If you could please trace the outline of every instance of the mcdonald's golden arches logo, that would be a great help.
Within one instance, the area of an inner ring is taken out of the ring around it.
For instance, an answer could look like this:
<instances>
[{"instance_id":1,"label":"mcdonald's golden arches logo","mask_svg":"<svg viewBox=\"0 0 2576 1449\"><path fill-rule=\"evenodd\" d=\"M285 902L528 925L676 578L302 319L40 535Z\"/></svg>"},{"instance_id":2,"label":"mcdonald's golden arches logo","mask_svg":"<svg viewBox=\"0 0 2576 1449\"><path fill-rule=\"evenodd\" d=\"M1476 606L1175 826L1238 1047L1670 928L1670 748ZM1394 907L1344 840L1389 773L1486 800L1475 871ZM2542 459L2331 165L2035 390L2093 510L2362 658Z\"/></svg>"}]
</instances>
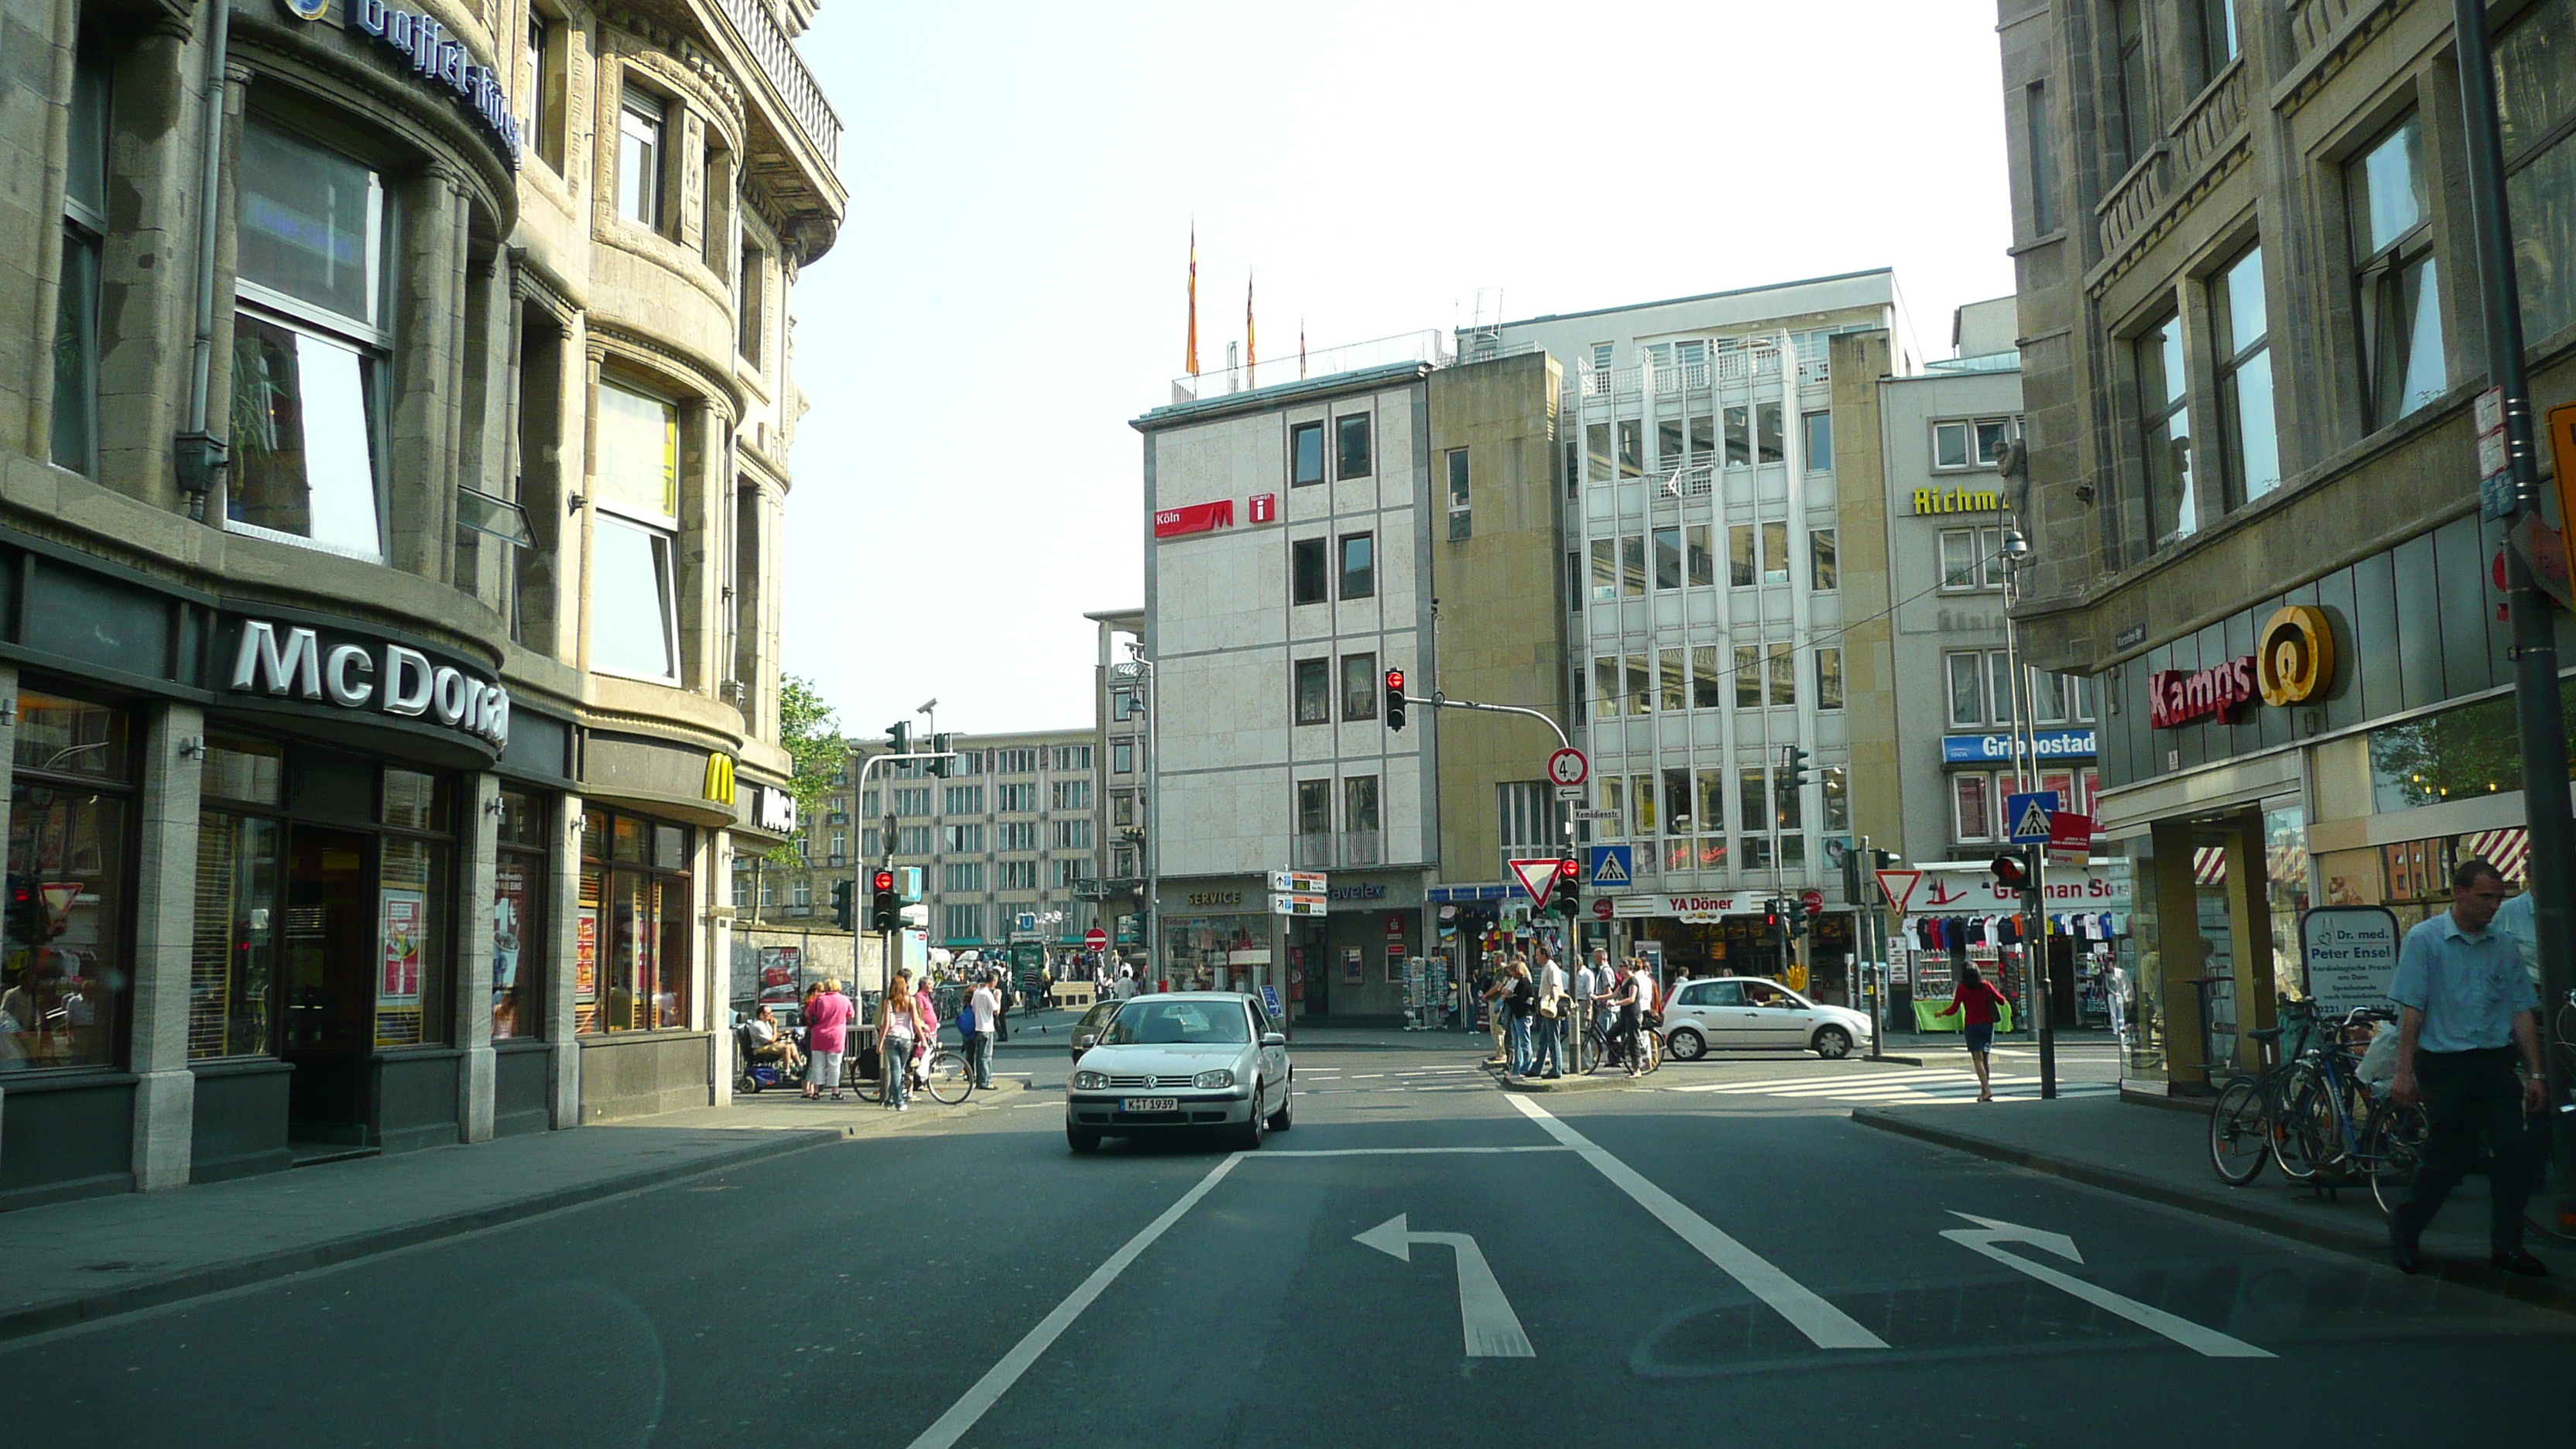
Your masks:
<instances>
[{"instance_id":1,"label":"mcdonald's golden arches logo","mask_svg":"<svg viewBox=\"0 0 2576 1449\"><path fill-rule=\"evenodd\" d=\"M2265 623L2257 644L2257 683L2264 702L2279 708L2319 698L2331 685L2336 661L2331 627L2323 611L2310 605L2280 607Z\"/></svg>"},{"instance_id":2,"label":"mcdonald's golden arches logo","mask_svg":"<svg viewBox=\"0 0 2576 1449\"><path fill-rule=\"evenodd\" d=\"M709 802L730 807L735 803L735 758L719 753L711 753L707 762L702 797Z\"/></svg>"}]
</instances>

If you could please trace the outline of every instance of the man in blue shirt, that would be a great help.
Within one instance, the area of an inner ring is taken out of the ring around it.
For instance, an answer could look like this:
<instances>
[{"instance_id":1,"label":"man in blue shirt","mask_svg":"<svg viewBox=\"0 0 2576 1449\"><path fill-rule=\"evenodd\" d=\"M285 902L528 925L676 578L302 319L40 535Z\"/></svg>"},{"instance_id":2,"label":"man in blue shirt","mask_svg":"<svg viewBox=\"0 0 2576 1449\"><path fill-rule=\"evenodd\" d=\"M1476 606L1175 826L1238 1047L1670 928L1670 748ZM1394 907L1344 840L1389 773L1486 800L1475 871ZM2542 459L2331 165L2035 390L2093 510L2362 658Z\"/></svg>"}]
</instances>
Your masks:
<instances>
[{"instance_id":1,"label":"man in blue shirt","mask_svg":"<svg viewBox=\"0 0 2576 1449\"><path fill-rule=\"evenodd\" d=\"M2390 995L2401 1009L2398 1063L2391 1094L2400 1106L2422 1102L2428 1130L2412 1183L2390 1216L2391 1251L2397 1267L2410 1274L2420 1271L2419 1236L2476 1157L2482 1136L2492 1145L2490 1259L2496 1268L2531 1277L2545 1276L2549 1269L2523 1246L2525 1204L2537 1184L2540 1137L2524 1119L2545 1109L2546 1092L2538 1043L2538 1000L2523 966L2518 938L2490 926L2507 893L2501 874L2485 859L2462 861L2452 874L2454 902L2449 910L2407 932ZM2528 1076L2518 1082L2514 1070L2517 1049Z\"/></svg>"}]
</instances>

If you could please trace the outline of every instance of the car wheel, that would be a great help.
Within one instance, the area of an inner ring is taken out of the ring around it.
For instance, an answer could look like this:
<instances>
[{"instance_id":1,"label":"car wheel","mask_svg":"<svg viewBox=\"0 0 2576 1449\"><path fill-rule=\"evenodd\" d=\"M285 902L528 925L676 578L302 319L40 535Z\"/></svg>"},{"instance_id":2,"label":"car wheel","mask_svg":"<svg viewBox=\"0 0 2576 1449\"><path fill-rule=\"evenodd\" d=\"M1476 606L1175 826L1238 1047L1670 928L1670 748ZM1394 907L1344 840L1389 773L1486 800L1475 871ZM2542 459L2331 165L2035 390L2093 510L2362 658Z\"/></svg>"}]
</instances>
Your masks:
<instances>
[{"instance_id":1,"label":"car wheel","mask_svg":"<svg viewBox=\"0 0 2576 1449\"><path fill-rule=\"evenodd\" d=\"M1697 1060L1707 1052L1706 1041L1696 1030L1678 1029L1667 1034L1665 1046L1667 1055L1673 1060L1684 1061Z\"/></svg>"},{"instance_id":2,"label":"car wheel","mask_svg":"<svg viewBox=\"0 0 2576 1449\"><path fill-rule=\"evenodd\" d=\"M1263 1088L1257 1080L1253 1086L1251 1105L1245 1122L1236 1130L1235 1145L1238 1150L1247 1151L1260 1150L1265 1136L1266 1118L1261 1106Z\"/></svg>"},{"instance_id":3,"label":"car wheel","mask_svg":"<svg viewBox=\"0 0 2576 1449\"><path fill-rule=\"evenodd\" d=\"M1293 1102L1294 1101L1293 1080L1288 1089L1284 1091L1281 1105L1277 1113L1270 1118L1268 1124L1270 1130L1283 1132L1292 1129L1294 1124Z\"/></svg>"},{"instance_id":4,"label":"car wheel","mask_svg":"<svg viewBox=\"0 0 2576 1449\"><path fill-rule=\"evenodd\" d=\"M1818 1030L1813 1039L1813 1048L1822 1059L1839 1060L1848 1057L1852 1049L1853 1042L1849 1033L1839 1026L1826 1026Z\"/></svg>"},{"instance_id":5,"label":"car wheel","mask_svg":"<svg viewBox=\"0 0 2576 1449\"><path fill-rule=\"evenodd\" d=\"M1101 1143L1102 1134L1096 1130L1080 1128L1068 1123L1066 1127L1066 1135L1069 1147L1075 1154L1096 1152Z\"/></svg>"}]
</instances>

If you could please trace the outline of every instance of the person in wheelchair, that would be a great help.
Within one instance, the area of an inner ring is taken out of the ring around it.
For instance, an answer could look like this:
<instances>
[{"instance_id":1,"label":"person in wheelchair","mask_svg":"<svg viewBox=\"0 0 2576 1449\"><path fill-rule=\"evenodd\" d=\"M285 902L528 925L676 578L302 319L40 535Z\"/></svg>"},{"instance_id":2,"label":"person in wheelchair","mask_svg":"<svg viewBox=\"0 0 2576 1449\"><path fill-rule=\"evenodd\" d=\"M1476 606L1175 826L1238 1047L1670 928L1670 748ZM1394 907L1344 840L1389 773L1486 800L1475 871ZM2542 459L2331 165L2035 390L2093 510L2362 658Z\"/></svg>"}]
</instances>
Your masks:
<instances>
[{"instance_id":1,"label":"person in wheelchair","mask_svg":"<svg viewBox=\"0 0 2576 1449\"><path fill-rule=\"evenodd\" d=\"M748 1062L774 1064L782 1071L792 1073L802 1069L803 1059L794 1042L779 1026L769 1005L761 1004L754 1018L745 1023L742 1029L743 1058Z\"/></svg>"}]
</instances>

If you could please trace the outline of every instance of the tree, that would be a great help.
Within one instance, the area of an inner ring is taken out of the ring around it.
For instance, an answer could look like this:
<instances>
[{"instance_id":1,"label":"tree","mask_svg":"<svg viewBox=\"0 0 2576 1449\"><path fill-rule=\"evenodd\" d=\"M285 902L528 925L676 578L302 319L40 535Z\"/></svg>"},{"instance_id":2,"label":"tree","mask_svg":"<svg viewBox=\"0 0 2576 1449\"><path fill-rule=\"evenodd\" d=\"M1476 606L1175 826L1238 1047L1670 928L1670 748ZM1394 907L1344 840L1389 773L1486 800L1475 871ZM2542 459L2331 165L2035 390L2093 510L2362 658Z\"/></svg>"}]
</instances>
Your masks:
<instances>
[{"instance_id":1,"label":"tree","mask_svg":"<svg viewBox=\"0 0 2576 1449\"><path fill-rule=\"evenodd\" d=\"M838 785L852 746L838 731L836 717L810 680L799 676L782 676L780 694L780 742L794 762L787 790L796 803L800 828L798 836L767 853L764 860L794 866L807 858L802 846L805 825L819 817L825 799Z\"/></svg>"}]
</instances>

